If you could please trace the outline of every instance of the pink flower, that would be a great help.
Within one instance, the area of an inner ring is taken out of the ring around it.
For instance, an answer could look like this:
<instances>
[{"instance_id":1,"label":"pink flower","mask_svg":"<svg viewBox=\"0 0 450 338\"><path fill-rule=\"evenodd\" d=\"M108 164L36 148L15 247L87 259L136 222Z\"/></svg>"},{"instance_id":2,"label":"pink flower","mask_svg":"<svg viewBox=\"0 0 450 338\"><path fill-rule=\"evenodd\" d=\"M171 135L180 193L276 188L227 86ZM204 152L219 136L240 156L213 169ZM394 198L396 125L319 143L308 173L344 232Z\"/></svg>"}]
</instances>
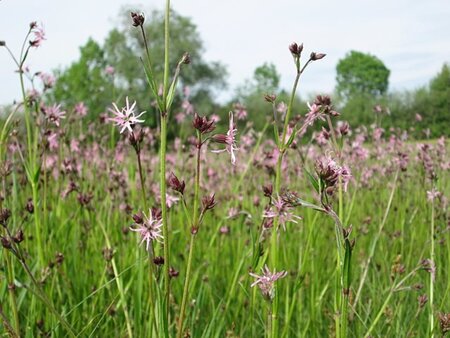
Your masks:
<instances>
[{"instance_id":1,"label":"pink flower","mask_svg":"<svg viewBox=\"0 0 450 338\"><path fill-rule=\"evenodd\" d=\"M162 219L156 217L155 212L150 209L148 217L145 213L141 223L136 223L137 228L130 227L130 231L138 232L141 236L142 240L140 244L146 241L146 250L148 251L151 243L153 240L161 242L163 238L162 234Z\"/></svg>"},{"instance_id":2,"label":"pink flower","mask_svg":"<svg viewBox=\"0 0 450 338\"><path fill-rule=\"evenodd\" d=\"M226 145L226 149L216 150L211 151L215 153L220 153L226 151L231 154L231 163L235 166L236 158L234 152L238 150L236 143L236 139L237 129L234 122L233 112L230 111L229 116L229 129L226 135L220 134L214 135L214 142L221 143Z\"/></svg>"},{"instance_id":3,"label":"pink flower","mask_svg":"<svg viewBox=\"0 0 450 338\"><path fill-rule=\"evenodd\" d=\"M267 218L272 219L278 217L279 223L282 227L285 232L286 230L286 223L289 222L298 223L297 220L301 220L301 217L294 215L291 211L292 208L290 204L286 202L280 197L272 201L272 205L269 209L264 211L263 218Z\"/></svg>"},{"instance_id":4,"label":"pink flower","mask_svg":"<svg viewBox=\"0 0 450 338\"><path fill-rule=\"evenodd\" d=\"M58 149L59 146L58 137L59 136L58 133L52 132L47 137L48 145L50 150L53 150Z\"/></svg>"},{"instance_id":5,"label":"pink flower","mask_svg":"<svg viewBox=\"0 0 450 338\"><path fill-rule=\"evenodd\" d=\"M144 122L144 120L137 119L145 113L145 111L136 116L134 112L134 109L136 105L136 100L130 107L128 97L126 97L126 107L124 107L120 110L114 102L113 105L114 109L108 109L116 116L107 120L115 122L117 126L121 127L120 133L123 133L126 128L131 134L132 128L131 126L135 124Z\"/></svg>"},{"instance_id":6,"label":"pink flower","mask_svg":"<svg viewBox=\"0 0 450 338\"><path fill-rule=\"evenodd\" d=\"M248 114L246 109L245 106L239 103L235 103L234 106L234 111L236 114L238 120L244 120L246 119Z\"/></svg>"},{"instance_id":7,"label":"pink flower","mask_svg":"<svg viewBox=\"0 0 450 338\"><path fill-rule=\"evenodd\" d=\"M58 105L54 104L53 106L45 107L43 107L43 111L46 116L48 121L55 124L58 128L60 125L60 120L65 118L65 116L66 112L60 110L60 104Z\"/></svg>"},{"instance_id":8,"label":"pink flower","mask_svg":"<svg viewBox=\"0 0 450 338\"><path fill-rule=\"evenodd\" d=\"M49 89L53 87L56 81L55 77L53 75L46 73L40 73L39 76L42 81L44 85L44 90L47 89Z\"/></svg>"},{"instance_id":9,"label":"pink flower","mask_svg":"<svg viewBox=\"0 0 450 338\"><path fill-rule=\"evenodd\" d=\"M87 107L85 106L84 102L80 102L75 105L74 109L77 114L82 117L87 115L88 111Z\"/></svg>"},{"instance_id":10,"label":"pink flower","mask_svg":"<svg viewBox=\"0 0 450 338\"><path fill-rule=\"evenodd\" d=\"M109 65L105 67L105 73L108 75L114 75L115 71L115 68Z\"/></svg>"},{"instance_id":11,"label":"pink flower","mask_svg":"<svg viewBox=\"0 0 450 338\"><path fill-rule=\"evenodd\" d=\"M441 192L437 191L434 187L431 191L427 191L427 200L431 202L438 198L442 195Z\"/></svg>"},{"instance_id":12,"label":"pink flower","mask_svg":"<svg viewBox=\"0 0 450 338\"><path fill-rule=\"evenodd\" d=\"M251 288L257 285L260 289L264 297L270 300L274 299L274 284L278 279L283 278L287 276L287 271L274 272L272 273L266 264L262 270L263 274L261 276L254 273L249 273L251 277L257 278L255 282L251 284Z\"/></svg>"},{"instance_id":13,"label":"pink flower","mask_svg":"<svg viewBox=\"0 0 450 338\"><path fill-rule=\"evenodd\" d=\"M45 33L43 27L38 27L36 23L33 23L32 26L32 32L34 35L34 39L29 41L31 47L39 47L42 43L43 40L45 40Z\"/></svg>"}]
</instances>

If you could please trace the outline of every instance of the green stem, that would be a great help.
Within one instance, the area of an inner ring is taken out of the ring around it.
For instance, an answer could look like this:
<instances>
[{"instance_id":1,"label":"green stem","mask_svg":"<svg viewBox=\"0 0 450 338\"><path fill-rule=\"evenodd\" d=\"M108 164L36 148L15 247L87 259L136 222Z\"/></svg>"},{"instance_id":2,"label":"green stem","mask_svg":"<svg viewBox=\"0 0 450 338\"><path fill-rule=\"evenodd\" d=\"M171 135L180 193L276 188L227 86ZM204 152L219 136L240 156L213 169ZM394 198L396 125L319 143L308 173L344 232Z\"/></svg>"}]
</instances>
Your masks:
<instances>
[{"instance_id":1,"label":"green stem","mask_svg":"<svg viewBox=\"0 0 450 338\"><path fill-rule=\"evenodd\" d=\"M191 236L190 240L188 261L186 270L186 274L183 292L181 309L180 310L180 316L178 326L178 330L177 337L180 338L182 337L185 312L189 291L189 287L191 275L192 261L193 257L195 233L191 231ZM200 223L203 213L201 215L199 220L198 214L199 194L201 167L201 150L202 140L201 133L197 131L197 149L196 168L196 172L194 192L194 196L193 227L198 227Z\"/></svg>"},{"instance_id":2,"label":"green stem","mask_svg":"<svg viewBox=\"0 0 450 338\"><path fill-rule=\"evenodd\" d=\"M434 336L434 315L433 311L434 299L434 282L435 274L433 270L430 274L429 297L429 308L430 306L429 321L430 337L433 338ZM430 250L432 269L435 267L435 255L434 224L434 198L431 203L431 213L430 228L431 246L431 250Z\"/></svg>"},{"instance_id":3,"label":"green stem","mask_svg":"<svg viewBox=\"0 0 450 338\"><path fill-rule=\"evenodd\" d=\"M180 315L178 326L178 329L177 338L181 338L182 337L185 312L188 297L190 280L191 276L192 258L193 258L194 244L195 234L191 234L188 261L186 270L186 274L183 292L182 302L181 306Z\"/></svg>"},{"instance_id":4,"label":"green stem","mask_svg":"<svg viewBox=\"0 0 450 338\"><path fill-rule=\"evenodd\" d=\"M165 299L164 306L164 317L166 328L165 332L167 333L169 321L169 311L170 279L169 270L170 266L169 247L169 235L166 200L166 162L167 124L167 116L164 112L161 115L161 135L160 158L160 177L161 199L162 221L163 225L164 249L164 295Z\"/></svg>"}]
</instances>

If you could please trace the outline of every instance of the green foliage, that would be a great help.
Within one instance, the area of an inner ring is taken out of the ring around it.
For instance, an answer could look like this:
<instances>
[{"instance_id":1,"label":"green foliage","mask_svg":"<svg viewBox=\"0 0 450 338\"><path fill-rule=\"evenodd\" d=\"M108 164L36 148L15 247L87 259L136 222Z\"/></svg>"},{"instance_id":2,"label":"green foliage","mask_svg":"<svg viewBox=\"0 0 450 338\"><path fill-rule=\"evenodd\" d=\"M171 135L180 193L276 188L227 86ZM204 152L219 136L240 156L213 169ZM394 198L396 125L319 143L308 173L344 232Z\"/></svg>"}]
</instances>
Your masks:
<instances>
[{"instance_id":1,"label":"green foliage","mask_svg":"<svg viewBox=\"0 0 450 338\"><path fill-rule=\"evenodd\" d=\"M264 63L264 64L255 68L252 79L246 81L245 84L238 88L236 95L230 104L230 106L235 102L240 102L245 106L248 112L248 119L252 121L253 125L256 130L261 130L265 124L273 115L272 105L265 101L264 96L266 94L273 94L277 95L277 102L279 103L283 102L287 105L289 98L289 93L283 90L279 86L281 77L277 70L275 65L271 63ZM298 96L294 103L294 113L299 112L297 111L303 104Z\"/></svg>"},{"instance_id":2,"label":"green foliage","mask_svg":"<svg viewBox=\"0 0 450 338\"><path fill-rule=\"evenodd\" d=\"M98 43L90 38L87 43L80 48L80 56L79 60L72 63L67 69L56 71L57 81L52 91L51 95L53 100L63 103L67 107L72 106L83 100L90 110L90 116L95 116L102 112L111 101L112 91L113 86L110 78L105 74L104 70L107 64L104 51Z\"/></svg>"},{"instance_id":3,"label":"green foliage","mask_svg":"<svg viewBox=\"0 0 450 338\"><path fill-rule=\"evenodd\" d=\"M387 92L390 72L383 62L375 56L355 51L351 51L346 57L340 60L336 68L337 74L336 79L337 83L336 90L339 95L345 100L349 100L356 95L366 94L367 95L379 96Z\"/></svg>"},{"instance_id":4,"label":"green foliage","mask_svg":"<svg viewBox=\"0 0 450 338\"><path fill-rule=\"evenodd\" d=\"M129 10L125 10L120 28L111 30L102 46L92 40L82 47L80 59L66 69L57 71L58 80L53 92L54 99L67 105L71 105L83 100L94 116L105 109L112 101L123 101L125 96L129 96L131 100L136 100L140 111L152 111L149 90L140 58L146 58L144 42L140 28L131 26ZM203 59L204 50L203 43L196 26L191 19L172 12L171 17L170 62L170 69L175 69L176 65L184 53L188 52L192 61L190 65L184 68L180 78L180 87L188 85L191 89L190 101L202 108L204 112L212 110L214 90L224 88L226 84L225 80L226 70L224 66L217 62L210 62ZM162 83L164 50L163 15L160 11L153 11L146 19L144 26L145 33L147 38L156 79L158 84ZM103 72L107 64L115 68L114 81ZM147 114L149 124L155 124L151 120L152 114Z\"/></svg>"}]
</instances>

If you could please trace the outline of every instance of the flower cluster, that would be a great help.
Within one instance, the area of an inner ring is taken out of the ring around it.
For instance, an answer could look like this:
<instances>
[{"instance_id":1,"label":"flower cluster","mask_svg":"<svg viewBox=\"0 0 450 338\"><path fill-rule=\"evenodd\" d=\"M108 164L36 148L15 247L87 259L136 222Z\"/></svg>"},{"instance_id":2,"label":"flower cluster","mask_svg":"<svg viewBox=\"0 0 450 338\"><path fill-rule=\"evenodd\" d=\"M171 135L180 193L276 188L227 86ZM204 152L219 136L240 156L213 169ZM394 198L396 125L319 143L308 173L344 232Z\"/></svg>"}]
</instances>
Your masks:
<instances>
[{"instance_id":1,"label":"flower cluster","mask_svg":"<svg viewBox=\"0 0 450 338\"><path fill-rule=\"evenodd\" d=\"M265 210L263 214L263 218L273 219L278 217L279 223L282 227L285 232L286 230L286 223L289 222L297 223L297 220L301 220L301 216L297 216L292 213L292 205L281 197L277 197L279 198L272 200L272 204L269 209Z\"/></svg>"},{"instance_id":2,"label":"flower cluster","mask_svg":"<svg viewBox=\"0 0 450 338\"><path fill-rule=\"evenodd\" d=\"M335 160L327 156L323 158L316 161L315 168L317 174L321 180L325 183L325 187L328 193L332 193L334 188L338 182L340 177L344 191L347 191L347 187L352 175L349 168L345 166L341 166L337 164Z\"/></svg>"}]
</instances>

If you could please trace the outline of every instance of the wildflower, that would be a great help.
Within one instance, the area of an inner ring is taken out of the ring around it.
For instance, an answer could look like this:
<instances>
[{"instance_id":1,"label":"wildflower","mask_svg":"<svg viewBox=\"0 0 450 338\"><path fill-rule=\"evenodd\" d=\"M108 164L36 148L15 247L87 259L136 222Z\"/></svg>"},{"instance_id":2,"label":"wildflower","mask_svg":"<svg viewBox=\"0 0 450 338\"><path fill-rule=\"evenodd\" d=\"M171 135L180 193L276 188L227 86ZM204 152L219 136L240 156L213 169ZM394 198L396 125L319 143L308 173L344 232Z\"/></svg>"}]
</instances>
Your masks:
<instances>
[{"instance_id":1,"label":"wildflower","mask_svg":"<svg viewBox=\"0 0 450 338\"><path fill-rule=\"evenodd\" d=\"M105 67L105 70L104 70L107 75L112 75L110 76L114 75L115 71L115 68L109 65Z\"/></svg>"},{"instance_id":2,"label":"wildflower","mask_svg":"<svg viewBox=\"0 0 450 338\"><path fill-rule=\"evenodd\" d=\"M87 107L85 106L84 102L80 102L76 104L74 108L75 113L82 117L87 115L88 111Z\"/></svg>"},{"instance_id":3,"label":"wildflower","mask_svg":"<svg viewBox=\"0 0 450 338\"><path fill-rule=\"evenodd\" d=\"M44 86L44 91L53 87L56 81L55 77L53 75L46 73L41 72L40 74L39 72L39 78L41 79Z\"/></svg>"},{"instance_id":4,"label":"wildflower","mask_svg":"<svg viewBox=\"0 0 450 338\"><path fill-rule=\"evenodd\" d=\"M291 211L292 205L284 200L280 197L272 201L272 205L269 209L265 210L263 214L263 218L273 218L278 217L279 223L283 228L284 231L286 231L286 223L288 222L299 223L296 221L301 219L301 217L294 215Z\"/></svg>"},{"instance_id":5,"label":"wildflower","mask_svg":"<svg viewBox=\"0 0 450 338\"><path fill-rule=\"evenodd\" d=\"M339 166L334 160L329 157L324 158L316 161L315 170L319 177L325 184L327 188L334 188L340 177L343 186L345 192L352 175L349 168L345 166Z\"/></svg>"},{"instance_id":6,"label":"wildflower","mask_svg":"<svg viewBox=\"0 0 450 338\"><path fill-rule=\"evenodd\" d=\"M450 313L439 313L439 319L440 325L442 332L444 335L448 332L450 331Z\"/></svg>"},{"instance_id":7,"label":"wildflower","mask_svg":"<svg viewBox=\"0 0 450 338\"><path fill-rule=\"evenodd\" d=\"M231 154L231 162L234 166L236 162L236 158L234 152L238 150L237 146L236 145L236 139L237 129L234 123L234 121L233 112L229 112L229 129L226 135L220 134L214 135L214 136L213 140L218 143L225 144L227 148L220 150L213 150L213 152L218 153L220 153L226 151Z\"/></svg>"},{"instance_id":8,"label":"wildflower","mask_svg":"<svg viewBox=\"0 0 450 338\"><path fill-rule=\"evenodd\" d=\"M168 179L168 184L170 188L178 192L183 195L184 194L185 186L185 182L183 179L181 182L173 172L171 172Z\"/></svg>"},{"instance_id":9,"label":"wildflower","mask_svg":"<svg viewBox=\"0 0 450 338\"><path fill-rule=\"evenodd\" d=\"M437 191L434 187L431 191L427 191L427 200L431 202L438 198L442 195L441 192Z\"/></svg>"},{"instance_id":10,"label":"wildflower","mask_svg":"<svg viewBox=\"0 0 450 338\"><path fill-rule=\"evenodd\" d=\"M60 110L61 105L59 103L58 105L54 104L53 106L45 107L42 108L43 111L47 118L49 122L54 123L58 128L60 125L60 120L65 118L65 116L66 112Z\"/></svg>"},{"instance_id":11,"label":"wildflower","mask_svg":"<svg viewBox=\"0 0 450 338\"><path fill-rule=\"evenodd\" d=\"M208 210L212 210L217 204L217 202L215 200L215 194L213 194L209 196L205 196L202 198L202 202L203 212L205 212Z\"/></svg>"},{"instance_id":12,"label":"wildflower","mask_svg":"<svg viewBox=\"0 0 450 338\"><path fill-rule=\"evenodd\" d=\"M293 56L297 56L298 57L300 56L303 49L303 43L299 45L295 42L289 45L289 49Z\"/></svg>"},{"instance_id":13,"label":"wildflower","mask_svg":"<svg viewBox=\"0 0 450 338\"><path fill-rule=\"evenodd\" d=\"M248 114L246 109L245 106L240 103L235 103L233 109L234 107L234 113L235 113L238 120L244 120L246 119Z\"/></svg>"},{"instance_id":14,"label":"wildflower","mask_svg":"<svg viewBox=\"0 0 450 338\"><path fill-rule=\"evenodd\" d=\"M318 53L312 52L310 55L310 60L314 61L319 60L325 57L327 55L323 53Z\"/></svg>"},{"instance_id":15,"label":"wildflower","mask_svg":"<svg viewBox=\"0 0 450 338\"><path fill-rule=\"evenodd\" d=\"M138 118L146 112L141 112L137 117L134 112L136 104L136 100L130 107L128 97L126 97L126 107L123 107L121 111L114 102L113 105L114 109L108 109L116 116L108 119L108 120L116 123L117 126L121 127L120 133L123 133L126 128L130 132L132 132L132 128L131 126L135 124L144 122L145 121Z\"/></svg>"},{"instance_id":16,"label":"wildflower","mask_svg":"<svg viewBox=\"0 0 450 338\"><path fill-rule=\"evenodd\" d=\"M257 278L255 282L251 284L251 287L258 285L264 297L272 301L275 295L274 292L275 291L274 284L278 279L283 278L287 275L286 271L275 272L271 273L269 269L266 264L262 270L263 274L261 276L254 273L249 273L251 277Z\"/></svg>"},{"instance_id":17,"label":"wildflower","mask_svg":"<svg viewBox=\"0 0 450 338\"><path fill-rule=\"evenodd\" d=\"M193 123L193 127L198 130L201 134L206 134L212 132L215 128L215 124L213 120L208 120L206 116L199 116L196 112L194 115Z\"/></svg>"},{"instance_id":18,"label":"wildflower","mask_svg":"<svg viewBox=\"0 0 450 338\"><path fill-rule=\"evenodd\" d=\"M133 23L131 24L135 27L143 26L145 19L144 14L142 13L138 13L132 12L130 13Z\"/></svg>"},{"instance_id":19,"label":"wildflower","mask_svg":"<svg viewBox=\"0 0 450 338\"><path fill-rule=\"evenodd\" d=\"M142 240L140 244L146 241L146 249L148 252L151 242L154 240L160 242L162 241L163 237L161 233L162 231L162 219L157 216L155 210L149 209L149 216L143 214L142 222L137 222L135 225L138 227L130 227L130 230L137 232L141 235Z\"/></svg>"},{"instance_id":20,"label":"wildflower","mask_svg":"<svg viewBox=\"0 0 450 338\"><path fill-rule=\"evenodd\" d=\"M34 39L29 41L31 47L39 47L42 43L43 40L45 40L45 33L43 27L39 27L36 23L37 22L32 22L30 25L30 30L31 28L33 35L34 33Z\"/></svg>"}]
</instances>

